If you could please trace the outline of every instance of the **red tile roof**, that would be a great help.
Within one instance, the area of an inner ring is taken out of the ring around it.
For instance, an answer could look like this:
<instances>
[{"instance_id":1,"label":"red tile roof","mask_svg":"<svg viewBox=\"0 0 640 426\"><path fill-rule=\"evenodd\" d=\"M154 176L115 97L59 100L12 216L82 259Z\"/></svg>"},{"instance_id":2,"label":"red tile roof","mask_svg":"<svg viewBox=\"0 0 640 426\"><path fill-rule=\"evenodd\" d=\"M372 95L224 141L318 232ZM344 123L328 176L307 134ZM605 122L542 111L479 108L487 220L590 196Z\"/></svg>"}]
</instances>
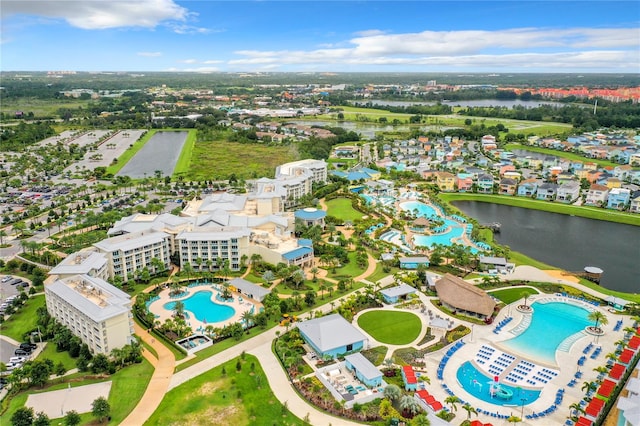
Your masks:
<instances>
[{"instance_id":1,"label":"red tile roof","mask_svg":"<svg viewBox=\"0 0 640 426\"><path fill-rule=\"evenodd\" d=\"M585 410L585 413L593 417L597 417L602 409L604 405L604 401L598 398L593 398Z\"/></svg>"},{"instance_id":2,"label":"red tile roof","mask_svg":"<svg viewBox=\"0 0 640 426\"><path fill-rule=\"evenodd\" d=\"M636 336L635 336L633 337L632 337L628 344L628 347L634 350L634 351L640 347L640 337ZM640 332L640 328L639 327L638 332Z\"/></svg>"},{"instance_id":3,"label":"red tile roof","mask_svg":"<svg viewBox=\"0 0 640 426\"><path fill-rule=\"evenodd\" d=\"M619 359L620 361L625 364L629 364L630 360L633 358L634 352L629 349L626 349L620 354Z\"/></svg>"},{"instance_id":4,"label":"red tile roof","mask_svg":"<svg viewBox=\"0 0 640 426\"><path fill-rule=\"evenodd\" d=\"M576 426L590 426L594 423L592 421L582 416L577 420Z\"/></svg>"},{"instance_id":5,"label":"red tile roof","mask_svg":"<svg viewBox=\"0 0 640 426\"><path fill-rule=\"evenodd\" d=\"M611 394L616 385L616 383L608 379L606 379L601 385L597 392L598 395L600 395L604 397L609 397Z\"/></svg>"},{"instance_id":6,"label":"red tile roof","mask_svg":"<svg viewBox=\"0 0 640 426\"><path fill-rule=\"evenodd\" d=\"M625 372L626 368L623 364L616 363L612 368L609 373L609 376L616 380L619 380Z\"/></svg>"}]
</instances>

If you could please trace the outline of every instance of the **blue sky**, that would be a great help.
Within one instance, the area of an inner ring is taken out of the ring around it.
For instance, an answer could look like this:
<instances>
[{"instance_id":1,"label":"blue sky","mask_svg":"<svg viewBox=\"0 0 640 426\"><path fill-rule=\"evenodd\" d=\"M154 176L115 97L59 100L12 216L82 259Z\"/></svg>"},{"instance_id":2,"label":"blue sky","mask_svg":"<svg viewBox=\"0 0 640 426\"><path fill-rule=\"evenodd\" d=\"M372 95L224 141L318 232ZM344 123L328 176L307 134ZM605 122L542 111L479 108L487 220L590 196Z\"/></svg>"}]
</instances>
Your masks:
<instances>
[{"instance_id":1,"label":"blue sky","mask_svg":"<svg viewBox=\"0 0 640 426\"><path fill-rule=\"evenodd\" d=\"M595 72L640 73L640 1L528 1L524 0L482 1L246 1L110 0L2 0L0 60L1 70L162 71L224 72L228 71L443 72Z\"/></svg>"}]
</instances>

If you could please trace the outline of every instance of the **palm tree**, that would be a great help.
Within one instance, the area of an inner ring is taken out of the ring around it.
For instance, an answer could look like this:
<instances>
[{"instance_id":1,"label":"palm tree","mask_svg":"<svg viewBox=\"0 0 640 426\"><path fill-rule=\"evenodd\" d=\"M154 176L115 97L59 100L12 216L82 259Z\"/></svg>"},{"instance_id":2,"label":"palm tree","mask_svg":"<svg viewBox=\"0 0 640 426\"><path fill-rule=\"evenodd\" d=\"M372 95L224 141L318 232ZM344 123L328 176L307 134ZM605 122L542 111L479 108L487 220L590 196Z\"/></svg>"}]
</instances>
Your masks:
<instances>
[{"instance_id":1,"label":"palm tree","mask_svg":"<svg viewBox=\"0 0 640 426\"><path fill-rule=\"evenodd\" d=\"M584 382L581 388L582 391L584 392L595 391L597 388L597 383L594 381L590 382Z\"/></svg>"},{"instance_id":2,"label":"palm tree","mask_svg":"<svg viewBox=\"0 0 640 426\"><path fill-rule=\"evenodd\" d=\"M585 412L583 408L578 402L572 404L568 407L571 409L571 414L572 416L576 416Z\"/></svg>"},{"instance_id":3,"label":"palm tree","mask_svg":"<svg viewBox=\"0 0 640 426\"><path fill-rule=\"evenodd\" d=\"M320 270L316 267L312 267L310 270L310 271L312 274L312 279L314 283L317 281L317 274L319 271Z\"/></svg>"},{"instance_id":4,"label":"palm tree","mask_svg":"<svg viewBox=\"0 0 640 426\"><path fill-rule=\"evenodd\" d=\"M457 411L457 403L461 402L460 401L458 397L454 395L450 395L452 396L449 396L444 400L445 404L449 404L451 406L452 410L453 411Z\"/></svg>"},{"instance_id":5,"label":"palm tree","mask_svg":"<svg viewBox=\"0 0 640 426\"><path fill-rule=\"evenodd\" d=\"M477 416L478 414L476 409L469 404L467 403L462 406L462 408L466 411L467 411L468 416L468 420L470 420L471 416L471 414L475 414Z\"/></svg>"},{"instance_id":6,"label":"palm tree","mask_svg":"<svg viewBox=\"0 0 640 426\"><path fill-rule=\"evenodd\" d=\"M241 316L242 321L244 321L245 325L247 328L252 324L255 317L255 315L249 310L247 310L243 312Z\"/></svg>"},{"instance_id":7,"label":"palm tree","mask_svg":"<svg viewBox=\"0 0 640 426\"><path fill-rule=\"evenodd\" d=\"M384 388L384 396L388 399L393 402L397 400L401 397L402 393L401 389L396 385L392 384L390 384Z\"/></svg>"},{"instance_id":8,"label":"palm tree","mask_svg":"<svg viewBox=\"0 0 640 426\"><path fill-rule=\"evenodd\" d=\"M599 325L603 325L603 326L608 324L608 319L606 315L605 315L601 312L597 310L593 310L595 311L590 312L588 316L588 320L596 322L592 329L599 333L602 332L601 326L600 328Z\"/></svg>"},{"instance_id":9,"label":"palm tree","mask_svg":"<svg viewBox=\"0 0 640 426\"><path fill-rule=\"evenodd\" d=\"M327 287L324 283L321 283L319 286L319 290L321 294L321 299L324 300L324 292L326 291Z\"/></svg>"},{"instance_id":10,"label":"palm tree","mask_svg":"<svg viewBox=\"0 0 640 426\"><path fill-rule=\"evenodd\" d=\"M274 279L276 278L274 273L270 270L268 270L263 273L262 277L265 281L268 286L270 286Z\"/></svg>"},{"instance_id":11,"label":"palm tree","mask_svg":"<svg viewBox=\"0 0 640 426\"><path fill-rule=\"evenodd\" d=\"M8 235L6 231L4 230L0 230L0 246L3 246L4 244L4 237L6 237Z\"/></svg>"},{"instance_id":12,"label":"palm tree","mask_svg":"<svg viewBox=\"0 0 640 426\"><path fill-rule=\"evenodd\" d=\"M405 395L400 399L399 406L403 413L404 414L408 414L408 417L412 417L420 411L420 408L416 399L409 395Z\"/></svg>"},{"instance_id":13,"label":"palm tree","mask_svg":"<svg viewBox=\"0 0 640 426\"><path fill-rule=\"evenodd\" d=\"M527 300L530 294L528 291L524 291L519 295L524 298L524 306L527 306Z\"/></svg>"}]
</instances>

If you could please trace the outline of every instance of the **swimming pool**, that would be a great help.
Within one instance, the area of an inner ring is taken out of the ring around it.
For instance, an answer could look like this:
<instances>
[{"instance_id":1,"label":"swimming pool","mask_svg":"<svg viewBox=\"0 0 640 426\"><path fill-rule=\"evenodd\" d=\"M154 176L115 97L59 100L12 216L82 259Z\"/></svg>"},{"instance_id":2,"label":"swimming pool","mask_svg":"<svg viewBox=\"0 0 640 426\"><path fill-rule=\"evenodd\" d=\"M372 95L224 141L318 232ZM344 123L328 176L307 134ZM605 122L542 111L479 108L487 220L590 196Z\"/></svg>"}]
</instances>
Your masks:
<instances>
[{"instance_id":1,"label":"swimming pool","mask_svg":"<svg viewBox=\"0 0 640 426\"><path fill-rule=\"evenodd\" d=\"M184 304L184 310L192 313L199 321L203 322L212 323L224 321L232 317L235 313L235 309L229 306L216 303L212 301L213 291L199 291L187 298L180 301ZM163 308L170 311L174 309L176 301L164 303Z\"/></svg>"},{"instance_id":2,"label":"swimming pool","mask_svg":"<svg viewBox=\"0 0 640 426\"><path fill-rule=\"evenodd\" d=\"M556 365L555 355L564 340L579 332L592 323L587 319L589 312L585 309L575 305L562 302L555 302L541 303L535 302L531 305L534 310L529 326L514 338L501 342L500 346L529 357L537 361ZM565 350L570 349L566 346Z\"/></svg>"},{"instance_id":3,"label":"swimming pool","mask_svg":"<svg viewBox=\"0 0 640 426\"><path fill-rule=\"evenodd\" d=\"M497 384L500 389L496 389L496 384L493 380L494 379L479 371L471 362L467 361L458 368L456 375L459 384L470 394L479 399L491 404L505 406L516 406L527 405L535 401L539 398L541 390L531 390L512 386L501 383Z\"/></svg>"}]
</instances>

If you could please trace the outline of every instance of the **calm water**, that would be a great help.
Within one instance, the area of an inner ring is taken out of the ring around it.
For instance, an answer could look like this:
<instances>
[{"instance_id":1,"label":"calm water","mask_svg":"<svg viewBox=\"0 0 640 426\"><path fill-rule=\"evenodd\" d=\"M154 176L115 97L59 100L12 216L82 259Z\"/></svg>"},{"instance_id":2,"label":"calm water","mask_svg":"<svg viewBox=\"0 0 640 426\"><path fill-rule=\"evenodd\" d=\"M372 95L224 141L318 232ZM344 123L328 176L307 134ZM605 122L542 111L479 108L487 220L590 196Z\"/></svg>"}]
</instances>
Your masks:
<instances>
[{"instance_id":1,"label":"calm water","mask_svg":"<svg viewBox=\"0 0 640 426\"><path fill-rule=\"evenodd\" d=\"M575 305L557 302L551 303L532 303L534 311L530 324L525 331L513 338L499 343L516 352L527 355L535 360L549 364L556 364L555 355L559 345L568 337L582 330L591 323L587 318L588 310Z\"/></svg>"},{"instance_id":2,"label":"calm water","mask_svg":"<svg viewBox=\"0 0 640 426\"><path fill-rule=\"evenodd\" d=\"M199 291L186 299L182 300L184 306L184 310L193 313L196 318L202 322L212 323L224 321L230 318L234 315L235 311L232 307L215 303L211 300L213 295L212 291ZM170 311L174 309L176 302L170 302L164 305L163 308Z\"/></svg>"},{"instance_id":3,"label":"calm water","mask_svg":"<svg viewBox=\"0 0 640 426\"><path fill-rule=\"evenodd\" d=\"M494 385L492 378L480 371L471 364L468 360L460 366L457 371L456 376L461 386L470 394L490 404L504 406L527 405L535 401L539 398L541 391L537 390L531 390L508 385L502 381L499 386L511 392L513 396L506 400L494 397L490 393L490 387Z\"/></svg>"},{"instance_id":4,"label":"calm water","mask_svg":"<svg viewBox=\"0 0 640 426\"><path fill-rule=\"evenodd\" d=\"M630 293L640 293L640 280L637 269L640 264L640 227L515 207L474 201L458 201L453 204L465 213L483 223L499 222L502 226L501 233L495 235L498 242L540 261L571 271L582 271L585 266L596 266L602 268L604 272L601 283L604 287Z\"/></svg>"},{"instance_id":5,"label":"calm water","mask_svg":"<svg viewBox=\"0 0 640 426\"><path fill-rule=\"evenodd\" d=\"M164 176L171 176L188 135L188 132L156 132L151 138L127 163L117 174L119 176L129 176L133 178L153 177L156 170L161 170Z\"/></svg>"}]
</instances>

